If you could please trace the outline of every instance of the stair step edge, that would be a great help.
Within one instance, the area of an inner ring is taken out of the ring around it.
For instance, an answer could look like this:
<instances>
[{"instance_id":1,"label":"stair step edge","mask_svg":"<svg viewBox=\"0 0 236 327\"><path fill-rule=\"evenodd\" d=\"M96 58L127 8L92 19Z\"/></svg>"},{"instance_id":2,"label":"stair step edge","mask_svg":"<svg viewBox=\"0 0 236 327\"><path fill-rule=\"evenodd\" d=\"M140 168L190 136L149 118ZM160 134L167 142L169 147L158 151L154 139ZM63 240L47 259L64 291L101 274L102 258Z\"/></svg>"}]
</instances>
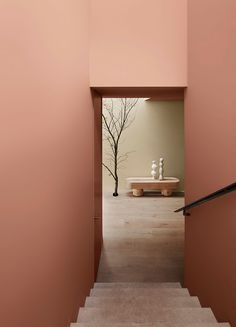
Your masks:
<instances>
[{"instance_id":1,"label":"stair step edge","mask_svg":"<svg viewBox=\"0 0 236 327\"><path fill-rule=\"evenodd\" d=\"M191 307L189 306L196 307L201 307L198 297L183 296L173 297L149 297L151 296L144 297L141 296L137 297L132 297L128 298L118 297L120 298L114 297L87 297L85 303L85 307L105 307L109 308L114 307L120 308L128 305L131 307L135 306L138 307L166 307L178 307L182 306Z\"/></svg>"},{"instance_id":2,"label":"stair step edge","mask_svg":"<svg viewBox=\"0 0 236 327\"><path fill-rule=\"evenodd\" d=\"M119 310L115 312L114 310L110 311L106 309L102 308L81 308L79 314L78 318L78 322L99 322L110 323L114 322L133 323L133 322L140 323L177 323L175 322L182 323L207 322L217 322L215 317L213 313L210 308L161 308L153 310L139 310L138 313L129 309L130 308L125 309L124 307L122 311Z\"/></svg>"},{"instance_id":3,"label":"stair step edge","mask_svg":"<svg viewBox=\"0 0 236 327\"><path fill-rule=\"evenodd\" d=\"M94 288L118 288L125 288L129 287L134 288L152 288L150 287L157 288L182 288L181 284L178 282L155 283L156 282L111 282L109 283L97 282L94 284Z\"/></svg>"},{"instance_id":4,"label":"stair step edge","mask_svg":"<svg viewBox=\"0 0 236 327\"><path fill-rule=\"evenodd\" d=\"M110 294L114 296L116 294L124 294L126 293L131 294L135 294L139 293L143 295L162 294L168 294L172 296L174 294L182 294L189 295L189 292L187 288L116 288L112 289L106 288L96 288L90 290L90 296L94 296L93 295L97 296L101 295L102 296Z\"/></svg>"},{"instance_id":5,"label":"stair step edge","mask_svg":"<svg viewBox=\"0 0 236 327\"><path fill-rule=\"evenodd\" d=\"M82 322L78 322L74 323L71 323L70 327L170 327L170 323L118 323L113 323L115 322L108 323L100 322L96 323ZM202 322L204 323L173 323L172 322L171 327L230 327L230 323L226 323L210 322L206 323Z\"/></svg>"}]
</instances>

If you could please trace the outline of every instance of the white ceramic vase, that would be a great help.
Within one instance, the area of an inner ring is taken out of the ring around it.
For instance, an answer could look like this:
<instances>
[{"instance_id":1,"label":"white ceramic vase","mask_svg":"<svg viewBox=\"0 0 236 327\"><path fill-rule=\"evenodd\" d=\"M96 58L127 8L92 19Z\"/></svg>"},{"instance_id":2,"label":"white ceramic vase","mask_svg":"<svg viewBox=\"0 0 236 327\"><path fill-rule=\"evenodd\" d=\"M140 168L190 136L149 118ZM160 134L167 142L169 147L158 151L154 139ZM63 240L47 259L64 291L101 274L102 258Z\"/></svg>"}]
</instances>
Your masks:
<instances>
[{"instance_id":1,"label":"white ceramic vase","mask_svg":"<svg viewBox=\"0 0 236 327\"><path fill-rule=\"evenodd\" d=\"M157 179L157 165L155 160L152 161L152 166L151 167L152 169L151 174L153 179Z\"/></svg>"},{"instance_id":2,"label":"white ceramic vase","mask_svg":"<svg viewBox=\"0 0 236 327\"><path fill-rule=\"evenodd\" d=\"M165 159L161 158L159 160L159 180L163 180L164 178L164 160Z\"/></svg>"}]
</instances>

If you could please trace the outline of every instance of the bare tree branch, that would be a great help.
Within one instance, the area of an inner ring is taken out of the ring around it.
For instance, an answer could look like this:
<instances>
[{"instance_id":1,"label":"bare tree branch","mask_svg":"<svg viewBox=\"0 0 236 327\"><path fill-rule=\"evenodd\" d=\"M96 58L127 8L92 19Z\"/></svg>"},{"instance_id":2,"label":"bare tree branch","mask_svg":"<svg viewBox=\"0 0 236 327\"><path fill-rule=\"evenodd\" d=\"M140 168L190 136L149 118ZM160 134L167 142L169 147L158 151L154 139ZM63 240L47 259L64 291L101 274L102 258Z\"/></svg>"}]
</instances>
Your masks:
<instances>
[{"instance_id":1,"label":"bare tree branch","mask_svg":"<svg viewBox=\"0 0 236 327\"><path fill-rule=\"evenodd\" d=\"M103 165L108 171L110 175L114 178L115 184L115 191L112 195L117 196L118 194L118 184L119 180L118 171L121 167L120 164L127 160L128 156L130 152L120 155L119 152L121 136L126 129L130 127L133 122L135 118L132 114L132 109L137 105L138 99L125 98L121 98L114 102L113 99L108 99L104 101L103 106L102 120L103 124L103 130L104 138L112 152L106 154L108 163ZM119 106L116 104L119 103Z\"/></svg>"},{"instance_id":2,"label":"bare tree branch","mask_svg":"<svg viewBox=\"0 0 236 327\"><path fill-rule=\"evenodd\" d=\"M115 180L115 176L111 170L106 164L102 163L102 164L109 172L113 177Z\"/></svg>"}]
</instances>

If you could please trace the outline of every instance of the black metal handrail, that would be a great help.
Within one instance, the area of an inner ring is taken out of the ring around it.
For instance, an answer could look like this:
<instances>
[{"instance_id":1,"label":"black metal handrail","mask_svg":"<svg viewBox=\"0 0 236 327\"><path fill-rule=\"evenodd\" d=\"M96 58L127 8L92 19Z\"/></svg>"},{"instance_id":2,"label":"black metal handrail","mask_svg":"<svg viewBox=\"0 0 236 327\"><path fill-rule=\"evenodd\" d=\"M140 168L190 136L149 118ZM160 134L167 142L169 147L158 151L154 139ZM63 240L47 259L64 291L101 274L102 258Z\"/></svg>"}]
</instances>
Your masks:
<instances>
[{"instance_id":1,"label":"black metal handrail","mask_svg":"<svg viewBox=\"0 0 236 327\"><path fill-rule=\"evenodd\" d=\"M186 211L197 206L201 205L214 199L224 195L231 192L236 191L236 182L233 183L216 191L212 193L188 204L187 205L176 210L173 212L179 212L183 211L183 213L185 216L189 216L190 214Z\"/></svg>"}]
</instances>

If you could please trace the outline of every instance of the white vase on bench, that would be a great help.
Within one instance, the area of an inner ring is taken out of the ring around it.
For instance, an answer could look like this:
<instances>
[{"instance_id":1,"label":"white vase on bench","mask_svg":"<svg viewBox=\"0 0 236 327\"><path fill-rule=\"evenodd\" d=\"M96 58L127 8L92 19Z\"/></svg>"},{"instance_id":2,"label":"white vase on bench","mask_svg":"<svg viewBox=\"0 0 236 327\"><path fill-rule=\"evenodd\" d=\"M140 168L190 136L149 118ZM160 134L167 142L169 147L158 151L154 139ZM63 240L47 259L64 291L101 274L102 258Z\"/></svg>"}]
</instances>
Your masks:
<instances>
[{"instance_id":1,"label":"white vase on bench","mask_svg":"<svg viewBox=\"0 0 236 327\"><path fill-rule=\"evenodd\" d=\"M157 165L155 160L152 161L152 166L151 167L152 169L151 174L153 178L153 179L157 179Z\"/></svg>"}]
</instances>

